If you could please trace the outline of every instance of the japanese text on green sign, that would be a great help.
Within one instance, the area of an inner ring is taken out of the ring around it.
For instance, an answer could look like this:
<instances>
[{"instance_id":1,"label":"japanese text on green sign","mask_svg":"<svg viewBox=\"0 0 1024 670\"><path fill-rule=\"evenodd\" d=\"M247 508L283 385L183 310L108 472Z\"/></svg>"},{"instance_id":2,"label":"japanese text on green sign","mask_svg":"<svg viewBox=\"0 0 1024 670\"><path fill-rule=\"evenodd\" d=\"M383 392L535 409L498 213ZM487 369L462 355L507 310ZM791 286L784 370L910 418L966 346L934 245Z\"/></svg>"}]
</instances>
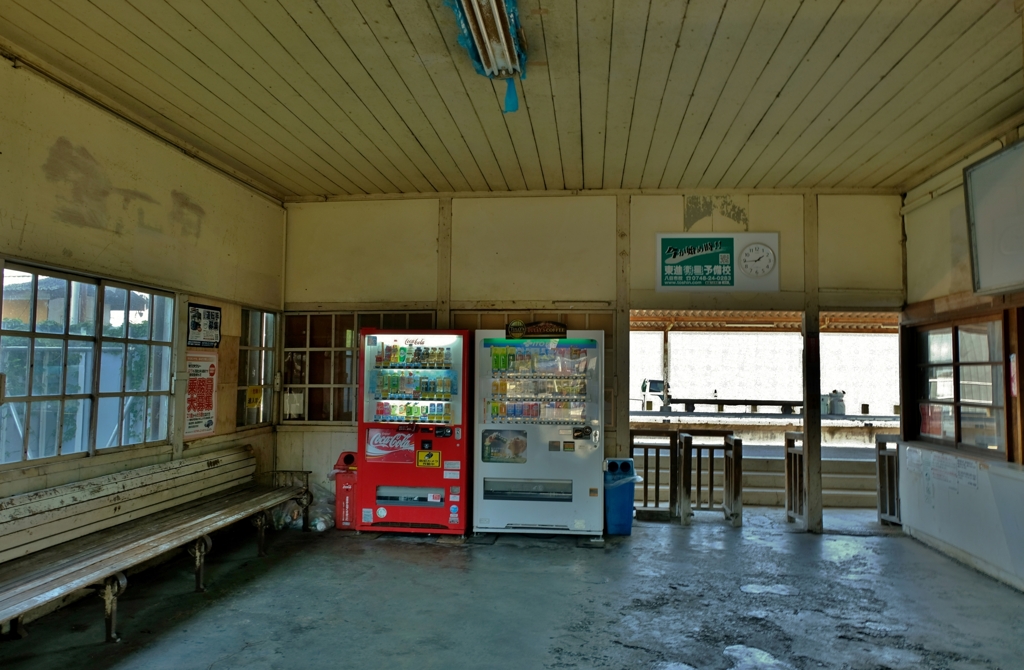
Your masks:
<instances>
[{"instance_id":1,"label":"japanese text on green sign","mask_svg":"<svg viewBox=\"0 0 1024 670\"><path fill-rule=\"evenodd\" d=\"M730 237L708 238L666 238L661 238L661 285L667 287L734 286L734 240Z\"/></svg>"}]
</instances>

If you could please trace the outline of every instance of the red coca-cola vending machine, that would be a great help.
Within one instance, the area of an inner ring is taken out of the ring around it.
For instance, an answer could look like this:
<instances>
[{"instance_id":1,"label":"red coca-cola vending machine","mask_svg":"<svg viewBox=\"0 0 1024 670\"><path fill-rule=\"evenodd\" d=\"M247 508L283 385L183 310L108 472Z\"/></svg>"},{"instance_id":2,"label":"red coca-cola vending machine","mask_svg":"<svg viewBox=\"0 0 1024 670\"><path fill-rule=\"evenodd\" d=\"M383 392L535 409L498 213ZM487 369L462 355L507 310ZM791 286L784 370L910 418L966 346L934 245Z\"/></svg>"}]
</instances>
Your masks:
<instances>
[{"instance_id":1,"label":"red coca-cola vending machine","mask_svg":"<svg viewBox=\"0 0 1024 670\"><path fill-rule=\"evenodd\" d=\"M358 473L356 530L365 531L386 531L464 535L467 527L468 471L472 457L467 450L468 421L466 379L468 364L468 331L437 331L423 332L364 329L360 331L360 372L362 398L358 405Z\"/></svg>"}]
</instances>

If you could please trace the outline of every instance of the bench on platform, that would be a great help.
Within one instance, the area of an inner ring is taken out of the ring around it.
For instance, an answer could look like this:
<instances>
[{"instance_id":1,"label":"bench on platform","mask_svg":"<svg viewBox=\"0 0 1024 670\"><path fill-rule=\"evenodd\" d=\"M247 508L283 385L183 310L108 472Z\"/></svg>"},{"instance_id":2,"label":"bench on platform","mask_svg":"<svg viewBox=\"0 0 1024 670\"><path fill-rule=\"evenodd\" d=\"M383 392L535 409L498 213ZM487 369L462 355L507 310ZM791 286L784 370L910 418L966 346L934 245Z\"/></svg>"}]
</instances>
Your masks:
<instances>
[{"instance_id":1,"label":"bench on platform","mask_svg":"<svg viewBox=\"0 0 1024 670\"><path fill-rule=\"evenodd\" d=\"M209 533L250 517L258 530L258 555L264 555L264 537L270 509L289 500L297 500L304 510L303 530L309 530L308 508L312 501L306 471L277 471L255 476L256 461L250 447L243 445L0 499L0 624L9 623L11 637L26 637L23 618L26 613L84 588L98 588L104 597L107 641L117 641L116 622L117 598L127 585L125 570L185 545L195 560L195 590L203 591L204 556L212 547Z\"/></svg>"}]
</instances>

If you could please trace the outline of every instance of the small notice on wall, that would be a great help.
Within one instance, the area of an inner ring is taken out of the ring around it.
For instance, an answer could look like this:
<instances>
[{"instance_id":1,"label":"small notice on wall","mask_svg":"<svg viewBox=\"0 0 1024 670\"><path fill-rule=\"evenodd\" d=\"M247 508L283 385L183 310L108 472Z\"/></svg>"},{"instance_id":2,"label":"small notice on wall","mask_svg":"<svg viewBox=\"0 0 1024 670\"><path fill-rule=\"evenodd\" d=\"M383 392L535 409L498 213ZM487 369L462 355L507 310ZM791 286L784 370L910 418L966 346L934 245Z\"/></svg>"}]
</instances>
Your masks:
<instances>
[{"instance_id":1,"label":"small notice on wall","mask_svg":"<svg viewBox=\"0 0 1024 670\"><path fill-rule=\"evenodd\" d=\"M663 233L657 235L655 291L728 291L779 292L779 233Z\"/></svg>"},{"instance_id":2,"label":"small notice on wall","mask_svg":"<svg viewBox=\"0 0 1024 670\"><path fill-rule=\"evenodd\" d=\"M188 347L200 347L215 348L219 346L221 329L221 318L222 312L221 308L190 303L188 310Z\"/></svg>"},{"instance_id":3,"label":"small notice on wall","mask_svg":"<svg viewBox=\"0 0 1024 670\"><path fill-rule=\"evenodd\" d=\"M218 358L216 354L189 353L187 357L188 380L186 400L185 427L184 434L186 438L212 435L215 429Z\"/></svg>"},{"instance_id":4,"label":"small notice on wall","mask_svg":"<svg viewBox=\"0 0 1024 670\"><path fill-rule=\"evenodd\" d=\"M263 400L263 388L260 386L249 386L246 390L246 409L256 409L260 408Z\"/></svg>"}]
</instances>

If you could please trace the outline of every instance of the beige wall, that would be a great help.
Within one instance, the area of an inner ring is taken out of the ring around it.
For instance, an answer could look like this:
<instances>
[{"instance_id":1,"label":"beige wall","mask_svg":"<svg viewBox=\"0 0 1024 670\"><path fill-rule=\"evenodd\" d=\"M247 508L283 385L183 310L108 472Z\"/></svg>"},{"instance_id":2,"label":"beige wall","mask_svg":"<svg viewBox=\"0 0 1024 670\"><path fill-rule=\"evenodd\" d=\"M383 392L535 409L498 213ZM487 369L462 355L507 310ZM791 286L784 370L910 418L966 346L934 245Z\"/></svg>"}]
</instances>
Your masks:
<instances>
[{"instance_id":1,"label":"beige wall","mask_svg":"<svg viewBox=\"0 0 1024 670\"><path fill-rule=\"evenodd\" d=\"M818 241L819 285L820 289L903 291L902 221L900 216L901 198L896 196L824 195L818 197Z\"/></svg>"},{"instance_id":2,"label":"beige wall","mask_svg":"<svg viewBox=\"0 0 1024 670\"><path fill-rule=\"evenodd\" d=\"M0 246L5 254L27 260L269 308L281 308L283 208L28 71L0 66Z\"/></svg>"},{"instance_id":3,"label":"beige wall","mask_svg":"<svg viewBox=\"0 0 1024 670\"><path fill-rule=\"evenodd\" d=\"M550 197L454 199L452 205L451 297L453 301L506 301L529 300L570 301L615 301L615 240L616 202L614 196L589 196L585 197Z\"/></svg>"},{"instance_id":4,"label":"beige wall","mask_svg":"<svg viewBox=\"0 0 1024 670\"><path fill-rule=\"evenodd\" d=\"M952 294L973 291L963 191L957 188L906 214L907 250L907 280L908 302L912 303L946 296Z\"/></svg>"},{"instance_id":5,"label":"beige wall","mask_svg":"<svg viewBox=\"0 0 1024 670\"><path fill-rule=\"evenodd\" d=\"M438 201L431 199L298 204L288 206L285 302L290 304L427 301L437 300Z\"/></svg>"}]
</instances>

